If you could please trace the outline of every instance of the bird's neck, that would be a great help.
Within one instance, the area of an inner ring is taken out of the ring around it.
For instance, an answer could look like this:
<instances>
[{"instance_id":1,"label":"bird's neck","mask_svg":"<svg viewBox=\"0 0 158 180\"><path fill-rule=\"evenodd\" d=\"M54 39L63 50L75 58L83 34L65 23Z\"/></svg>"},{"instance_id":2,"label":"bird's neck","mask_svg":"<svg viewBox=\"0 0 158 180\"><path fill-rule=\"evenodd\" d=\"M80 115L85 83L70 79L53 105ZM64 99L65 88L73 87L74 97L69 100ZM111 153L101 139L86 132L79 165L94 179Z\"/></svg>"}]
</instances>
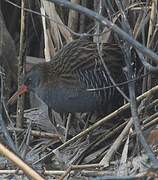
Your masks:
<instances>
[{"instance_id":1,"label":"bird's neck","mask_svg":"<svg viewBox=\"0 0 158 180\"><path fill-rule=\"evenodd\" d=\"M38 64L37 67L39 72L40 72L42 83L43 85L48 86L52 84L55 84L57 80L57 76L58 76L55 70L56 70L55 68L55 64L51 64L50 62L43 62L45 63Z\"/></svg>"}]
</instances>

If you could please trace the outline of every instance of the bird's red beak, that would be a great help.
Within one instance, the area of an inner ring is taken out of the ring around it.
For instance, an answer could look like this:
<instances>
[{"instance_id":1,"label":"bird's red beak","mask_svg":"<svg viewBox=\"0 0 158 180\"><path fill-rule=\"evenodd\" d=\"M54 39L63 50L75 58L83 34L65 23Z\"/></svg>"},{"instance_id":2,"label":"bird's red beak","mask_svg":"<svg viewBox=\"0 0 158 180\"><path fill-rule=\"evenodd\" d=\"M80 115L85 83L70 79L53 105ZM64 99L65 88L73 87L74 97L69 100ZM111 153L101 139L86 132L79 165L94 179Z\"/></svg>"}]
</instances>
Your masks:
<instances>
[{"instance_id":1,"label":"bird's red beak","mask_svg":"<svg viewBox=\"0 0 158 180\"><path fill-rule=\"evenodd\" d=\"M27 92L28 92L28 87L26 85L22 85L18 91L16 92L15 93L10 99L9 99L7 104L12 104L17 100L18 96L19 96Z\"/></svg>"}]
</instances>

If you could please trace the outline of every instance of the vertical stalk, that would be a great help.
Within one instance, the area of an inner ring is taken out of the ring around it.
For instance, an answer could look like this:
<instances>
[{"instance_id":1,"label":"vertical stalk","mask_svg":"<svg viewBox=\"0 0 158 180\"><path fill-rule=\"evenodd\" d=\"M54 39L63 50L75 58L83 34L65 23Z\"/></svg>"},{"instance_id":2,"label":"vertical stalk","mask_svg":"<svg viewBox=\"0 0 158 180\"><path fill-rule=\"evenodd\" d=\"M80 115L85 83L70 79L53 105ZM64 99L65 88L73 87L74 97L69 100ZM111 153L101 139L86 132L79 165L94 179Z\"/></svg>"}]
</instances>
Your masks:
<instances>
[{"instance_id":1,"label":"vertical stalk","mask_svg":"<svg viewBox=\"0 0 158 180\"><path fill-rule=\"evenodd\" d=\"M94 1L94 9L100 16L102 13L102 0L96 0L98 1ZM96 29L95 33L98 34L99 34L101 30L100 26L100 22L96 21L95 23L96 27ZM101 39L100 40L100 36L94 36L93 41L99 43Z\"/></svg>"},{"instance_id":2,"label":"vertical stalk","mask_svg":"<svg viewBox=\"0 0 158 180\"><path fill-rule=\"evenodd\" d=\"M80 18L78 19L80 19L79 26L79 31L80 33L84 33L86 24L86 16L84 14L80 14ZM81 0L81 5L85 7L86 7L87 3L87 0Z\"/></svg>"},{"instance_id":3,"label":"vertical stalk","mask_svg":"<svg viewBox=\"0 0 158 180\"><path fill-rule=\"evenodd\" d=\"M18 89L19 89L23 82L24 72L25 72L24 68L25 64L25 50L24 52L25 46L25 35L26 31L25 24L25 14L24 10L25 4L25 0L22 0L21 3L21 19L20 36L20 45L19 54L18 71ZM24 104L24 97L23 95L19 97L17 103L17 112L16 125L19 129L20 128L23 126L23 120Z\"/></svg>"},{"instance_id":4,"label":"vertical stalk","mask_svg":"<svg viewBox=\"0 0 158 180\"><path fill-rule=\"evenodd\" d=\"M68 22L68 27L74 31L77 32L78 28L78 22L79 16L78 12L70 9L69 13ZM71 0L72 3L76 4L80 4L80 0Z\"/></svg>"},{"instance_id":5,"label":"vertical stalk","mask_svg":"<svg viewBox=\"0 0 158 180\"><path fill-rule=\"evenodd\" d=\"M151 45L149 44L153 44L151 43L153 32L154 34L155 25L156 27L157 13L157 0L152 0L151 11L150 16L149 27L148 32L147 43L147 47L149 48L153 48L149 46ZM147 90L151 88L151 76L150 73L147 77ZM149 62L151 62L150 59Z\"/></svg>"}]
</instances>

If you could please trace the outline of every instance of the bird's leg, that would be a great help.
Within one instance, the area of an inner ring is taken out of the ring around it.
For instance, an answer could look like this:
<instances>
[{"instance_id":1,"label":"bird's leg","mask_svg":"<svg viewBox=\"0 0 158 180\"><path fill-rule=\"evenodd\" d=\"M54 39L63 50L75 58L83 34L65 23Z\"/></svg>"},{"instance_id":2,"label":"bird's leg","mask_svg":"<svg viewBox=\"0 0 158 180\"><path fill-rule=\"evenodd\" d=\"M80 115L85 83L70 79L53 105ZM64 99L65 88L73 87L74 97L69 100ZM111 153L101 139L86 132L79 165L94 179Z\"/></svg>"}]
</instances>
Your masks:
<instances>
[{"instance_id":1,"label":"bird's leg","mask_svg":"<svg viewBox=\"0 0 158 180\"><path fill-rule=\"evenodd\" d=\"M65 128L66 125L67 117L69 114L65 113L60 113L60 116L62 120L62 122Z\"/></svg>"},{"instance_id":2,"label":"bird's leg","mask_svg":"<svg viewBox=\"0 0 158 180\"><path fill-rule=\"evenodd\" d=\"M52 110L49 106L48 109L48 115L49 119L52 123L54 126L55 132L59 137L63 144L65 141L63 135L60 134L58 130L59 129L55 119L53 115L52 117Z\"/></svg>"},{"instance_id":3,"label":"bird's leg","mask_svg":"<svg viewBox=\"0 0 158 180\"><path fill-rule=\"evenodd\" d=\"M54 126L54 127L58 127L57 126L55 119L52 115L52 110L48 105L48 115L49 119L52 123Z\"/></svg>"},{"instance_id":4,"label":"bird's leg","mask_svg":"<svg viewBox=\"0 0 158 180\"><path fill-rule=\"evenodd\" d=\"M88 127L89 121L91 118L93 114L93 112L91 112L87 114L86 118L85 127L84 125L84 130Z\"/></svg>"},{"instance_id":5,"label":"bird's leg","mask_svg":"<svg viewBox=\"0 0 158 180\"><path fill-rule=\"evenodd\" d=\"M67 141L69 130L71 123L71 122L73 115L72 113L69 113L67 119L66 127L65 136L65 141Z\"/></svg>"}]
</instances>

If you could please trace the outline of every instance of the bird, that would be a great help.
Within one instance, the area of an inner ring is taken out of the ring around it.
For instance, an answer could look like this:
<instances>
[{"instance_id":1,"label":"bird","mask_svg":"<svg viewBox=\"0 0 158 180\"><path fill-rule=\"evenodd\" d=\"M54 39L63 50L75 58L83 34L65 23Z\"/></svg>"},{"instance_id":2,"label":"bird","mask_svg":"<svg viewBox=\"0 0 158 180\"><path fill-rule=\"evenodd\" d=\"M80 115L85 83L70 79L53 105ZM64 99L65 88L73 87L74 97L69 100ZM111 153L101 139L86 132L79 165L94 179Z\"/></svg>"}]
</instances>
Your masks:
<instances>
[{"instance_id":1,"label":"bird","mask_svg":"<svg viewBox=\"0 0 158 180\"><path fill-rule=\"evenodd\" d=\"M40 99L46 103L50 108L59 113L74 113L78 112L82 113L84 112L105 111L111 104L115 104L120 102L123 98L113 85L106 71L105 66L106 65L110 72L111 77L118 83L124 82L127 79L123 70L124 62L123 54L121 49L119 45L115 44L106 43L102 43L101 58L98 52L98 44L89 40L75 40L65 45L61 50L60 49L57 53L52 59L51 61L38 64L34 65L32 69L27 74L24 80L24 84L10 99L8 103L14 102L17 96L29 91L31 91L38 95ZM112 87L105 88L109 86Z\"/></svg>"}]
</instances>

